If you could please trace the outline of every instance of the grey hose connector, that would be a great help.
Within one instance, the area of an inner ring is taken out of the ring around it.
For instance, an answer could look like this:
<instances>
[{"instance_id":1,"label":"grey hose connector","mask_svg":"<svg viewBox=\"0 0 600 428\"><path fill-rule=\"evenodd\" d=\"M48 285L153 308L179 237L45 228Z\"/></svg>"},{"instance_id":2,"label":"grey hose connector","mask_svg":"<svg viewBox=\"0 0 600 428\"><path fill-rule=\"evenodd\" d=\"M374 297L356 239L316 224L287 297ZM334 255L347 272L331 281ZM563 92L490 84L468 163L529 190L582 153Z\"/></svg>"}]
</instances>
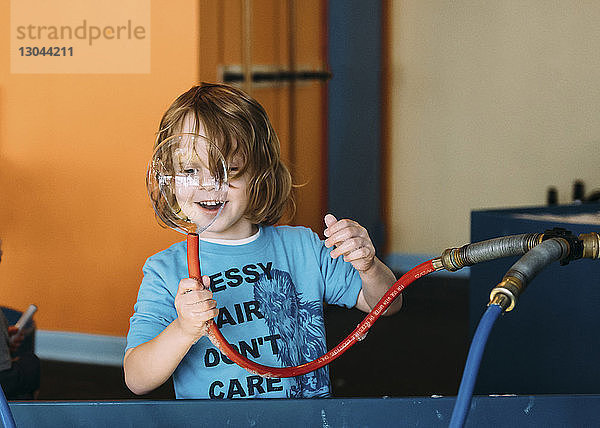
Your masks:
<instances>
[{"instance_id":1,"label":"grey hose connector","mask_svg":"<svg viewBox=\"0 0 600 428\"><path fill-rule=\"evenodd\" d=\"M452 248L444 251L440 259L441 263L446 270L453 271L459 270L463 267L500 258L526 254L531 249L540 243L543 236L541 232L524 234L501 237L475 243L469 244L459 248Z\"/></svg>"},{"instance_id":2,"label":"grey hose connector","mask_svg":"<svg viewBox=\"0 0 600 428\"><path fill-rule=\"evenodd\" d=\"M517 299L531 281L547 266L555 261L561 260L569 255L570 249L569 244L565 239L559 238L552 238L542 242L527 252L510 268L501 281L490 293L490 303L499 301L501 295L509 299L502 299L501 305L504 311L510 311L514 308Z\"/></svg>"}]
</instances>

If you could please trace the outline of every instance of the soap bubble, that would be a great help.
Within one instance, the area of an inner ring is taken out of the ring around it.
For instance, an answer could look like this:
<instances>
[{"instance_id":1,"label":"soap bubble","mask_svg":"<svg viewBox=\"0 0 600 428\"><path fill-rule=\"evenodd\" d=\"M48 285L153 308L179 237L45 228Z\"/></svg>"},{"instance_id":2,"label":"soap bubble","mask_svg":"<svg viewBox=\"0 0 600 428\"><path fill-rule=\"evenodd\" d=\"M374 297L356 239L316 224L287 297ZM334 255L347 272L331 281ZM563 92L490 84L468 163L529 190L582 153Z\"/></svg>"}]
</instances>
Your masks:
<instances>
[{"instance_id":1,"label":"soap bubble","mask_svg":"<svg viewBox=\"0 0 600 428\"><path fill-rule=\"evenodd\" d=\"M225 160L219 148L207 138L196 134L182 133L167 138L156 147L148 166L147 177L147 188L158 220L164 225L183 233L201 233L212 225L222 210L227 199L228 184L228 172Z\"/></svg>"}]
</instances>

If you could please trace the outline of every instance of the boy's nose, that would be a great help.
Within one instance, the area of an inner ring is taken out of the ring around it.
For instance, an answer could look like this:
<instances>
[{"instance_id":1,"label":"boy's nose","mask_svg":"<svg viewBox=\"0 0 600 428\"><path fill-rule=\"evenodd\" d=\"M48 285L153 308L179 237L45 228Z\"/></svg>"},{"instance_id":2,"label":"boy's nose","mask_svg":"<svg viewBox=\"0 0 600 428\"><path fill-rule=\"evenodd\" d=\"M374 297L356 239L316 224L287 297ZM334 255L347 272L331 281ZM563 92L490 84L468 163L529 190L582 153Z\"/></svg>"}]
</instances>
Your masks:
<instances>
[{"instance_id":1,"label":"boy's nose","mask_svg":"<svg viewBox=\"0 0 600 428\"><path fill-rule=\"evenodd\" d=\"M210 171L204 170L199 178L199 186L206 190L215 190L218 186L219 184L218 179L211 174Z\"/></svg>"},{"instance_id":2,"label":"boy's nose","mask_svg":"<svg viewBox=\"0 0 600 428\"><path fill-rule=\"evenodd\" d=\"M226 199L226 195L228 191L228 184L222 180L217 177L213 176L210 172L207 172L202 174L199 178L198 184L200 189L207 192L211 192L213 195L213 199L218 200L222 200Z\"/></svg>"}]
</instances>

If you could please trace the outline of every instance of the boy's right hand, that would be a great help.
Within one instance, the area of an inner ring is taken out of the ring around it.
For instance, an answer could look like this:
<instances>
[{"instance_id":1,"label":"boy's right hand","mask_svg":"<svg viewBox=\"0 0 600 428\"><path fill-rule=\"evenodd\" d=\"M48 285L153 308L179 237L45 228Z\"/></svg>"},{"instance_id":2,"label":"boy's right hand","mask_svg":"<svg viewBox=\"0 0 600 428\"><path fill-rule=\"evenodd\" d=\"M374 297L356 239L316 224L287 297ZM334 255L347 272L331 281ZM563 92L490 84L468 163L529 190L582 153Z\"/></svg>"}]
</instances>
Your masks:
<instances>
[{"instance_id":1,"label":"boy's right hand","mask_svg":"<svg viewBox=\"0 0 600 428\"><path fill-rule=\"evenodd\" d=\"M207 334L208 328L207 321L216 317L218 313L217 304L210 289L210 278L207 276L202 276L202 283L195 279L191 278L185 278L180 281L175 301L175 306L178 315L177 322L183 333L190 336L194 342L203 336Z\"/></svg>"}]
</instances>

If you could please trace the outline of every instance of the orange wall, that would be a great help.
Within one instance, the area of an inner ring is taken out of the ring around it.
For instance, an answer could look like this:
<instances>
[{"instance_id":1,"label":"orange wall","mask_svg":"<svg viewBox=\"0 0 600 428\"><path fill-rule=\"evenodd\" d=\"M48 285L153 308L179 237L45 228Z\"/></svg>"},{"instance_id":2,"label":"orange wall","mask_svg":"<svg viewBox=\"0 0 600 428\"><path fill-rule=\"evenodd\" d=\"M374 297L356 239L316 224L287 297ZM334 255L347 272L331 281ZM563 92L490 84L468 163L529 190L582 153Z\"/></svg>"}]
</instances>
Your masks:
<instances>
[{"instance_id":1,"label":"orange wall","mask_svg":"<svg viewBox=\"0 0 600 428\"><path fill-rule=\"evenodd\" d=\"M10 47L8 30L0 32L0 225L4 254L0 268L0 304L24 310L32 302L40 307L35 319L39 329L118 335L126 334L141 277L141 266L148 256L182 238L177 233L159 228L155 220L145 191L145 169L150 156L155 131L162 113L176 96L197 82L198 68L198 24L197 2L191 0L161 1L153 0L151 6L151 74L11 74L8 54ZM6 29L11 23L6 3L0 11L0 21Z\"/></svg>"}]
</instances>

